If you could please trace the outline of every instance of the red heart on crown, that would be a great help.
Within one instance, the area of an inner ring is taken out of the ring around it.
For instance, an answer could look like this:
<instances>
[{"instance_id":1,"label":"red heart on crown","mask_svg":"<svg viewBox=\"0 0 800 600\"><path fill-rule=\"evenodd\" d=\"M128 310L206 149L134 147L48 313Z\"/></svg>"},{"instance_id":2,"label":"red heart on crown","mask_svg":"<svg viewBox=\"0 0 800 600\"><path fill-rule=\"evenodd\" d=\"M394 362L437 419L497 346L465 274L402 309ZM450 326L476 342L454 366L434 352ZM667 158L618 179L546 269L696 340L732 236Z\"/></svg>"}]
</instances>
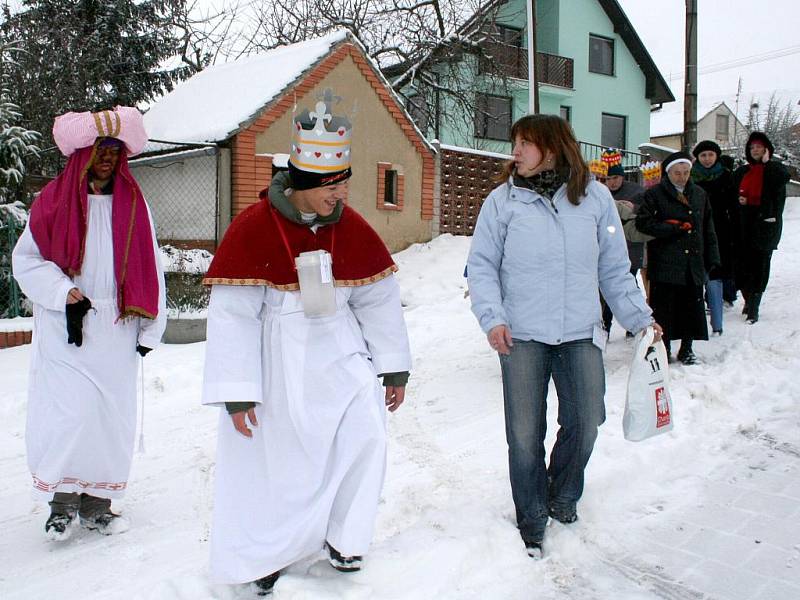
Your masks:
<instances>
[{"instance_id":1,"label":"red heart on crown","mask_svg":"<svg viewBox=\"0 0 800 600\"><path fill-rule=\"evenodd\" d=\"M337 152L336 155L337 158L341 158L342 154L342 152Z\"/></svg>"},{"instance_id":2,"label":"red heart on crown","mask_svg":"<svg viewBox=\"0 0 800 600\"><path fill-rule=\"evenodd\" d=\"M301 149L300 147L296 147L296 151L299 155L301 153Z\"/></svg>"},{"instance_id":3,"label":"red heart on crown","mask_svg":"<svg viewBox=\"0 0 800 600\"><path fill-rule=\"evenodd\" d=\"M337 132L339 136L343 136L345 132L345 129L343 128L339 128L337 131Z\"/></svg>"},{"instance_id":4,"label":"red heart on crown","mask_svg":"<svg viewBox=\"0 0 800 600\"><path fill-rule=\"evenodd\" d=\"M315 157L319 158L321 155L321 153L320 152L316 152L314 153Z\"/></svg>"}]
</instances>

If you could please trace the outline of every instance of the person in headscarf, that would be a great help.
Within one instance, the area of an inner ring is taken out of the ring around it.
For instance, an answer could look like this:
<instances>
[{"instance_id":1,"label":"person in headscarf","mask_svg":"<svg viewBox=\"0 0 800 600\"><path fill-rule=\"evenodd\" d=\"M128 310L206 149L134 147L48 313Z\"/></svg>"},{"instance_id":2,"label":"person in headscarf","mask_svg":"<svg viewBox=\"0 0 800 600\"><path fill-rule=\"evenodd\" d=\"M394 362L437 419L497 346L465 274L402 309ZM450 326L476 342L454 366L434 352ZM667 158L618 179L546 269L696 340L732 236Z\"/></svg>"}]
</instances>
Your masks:
<instances>
[{"instance_id":1,"label":"person in headscarf","mask_svg":"<svg viewBox=\"0 0 800 600\"><path fill-rule=\"evenodd\" d=\"M637 229L656 238L648 242L648 275L650 282L649 300L655 318L663 328L665 345L669 354L672 340L681 339L681 346L676 358L687 366L699 362L693 350L693 340L708 340L708 334L703 295L703 289L708 273L720 265L719 253L709 202L704 190L690 181L692 159L686 152L676 152L665 158L662 164L664 174L660 183L646 191L636 219Z\"/></svg>"},{"instance_id":2,"label":"person in headscarf","mask_svg":"<svg viewBox=\"0 0 800 600\"><path fill-rule=\"evenodd\" d=\"M745 152L747 163L736 170L733 177L739 203L739 219L738 238L736 243L737 259L736 282L745 300L743 312L750 324L759 321L762 296L768 284L772 254L777 248L781 236L787 184L789 180L789 174L786 168L774 159L774 146L763 132L752 132L746 144Z\"/></svg>"},{"instance_id":3,"label":"person in headscarf","mask_svg":"<svg viewBox=\"0 0 800 600\"><path fill-rule=\"evenodd\" d=\"M259 596L270 593L283 568L325 549L331 566L343 572L358 571L371 540L386 464L386 409L393 412L403 403L411 360L394 263L383 241L362 217L347 205L352 127L348 119L332 113L334 99L329 89L310 113L307 109L295 117L288 172L277 173L269 189L231 224L204 280L211 288L202 403L227 408L220 416L211 547L210 579L219 584L253 583Z\"/></svg>"},{"instance_id":4,"label":"person in headscarf","mask_svg":"<svg viewBox=\"0 0 800 600\"><path fill-rule=\"evenodd\" d=\"M128 529L127 521L111 510L111 500L123 496L128 485L136 428L136 361L158 345L166 324L164 280L152 218L142 193L128 167L128 156L141 151L147 139L140 111L129 106L100 112L67 113L54 120L53 137L68 161L64 171L44 188L33 203L28 223L13 252L12 271L23 292L34 304L34 332L30 376L26 446L35 497L50 501L51 512L44 528L52 540L66 540L78 523L107 535Z\"/></svg>"},{"instance_id":5,"label":"person in headscarf","mask_svg":"<svg viewBox=\"0 0 800 600\"><path fill-rule=\"evenodd\" d=\"M722 153L720 147L712 140L704 140L697 144L692 153L695 158L691 171L691 180L705 191L711 206L715 232L717 239L720 257L720 265L709 273L709 279L706 285L712 330L716 335L723 335L723 310L724 290L731 287L734 271L734 238L736 223L735 217L737 208L736 196L731 172L723 165L720 159Z\"/></svg>"}]
</instances>

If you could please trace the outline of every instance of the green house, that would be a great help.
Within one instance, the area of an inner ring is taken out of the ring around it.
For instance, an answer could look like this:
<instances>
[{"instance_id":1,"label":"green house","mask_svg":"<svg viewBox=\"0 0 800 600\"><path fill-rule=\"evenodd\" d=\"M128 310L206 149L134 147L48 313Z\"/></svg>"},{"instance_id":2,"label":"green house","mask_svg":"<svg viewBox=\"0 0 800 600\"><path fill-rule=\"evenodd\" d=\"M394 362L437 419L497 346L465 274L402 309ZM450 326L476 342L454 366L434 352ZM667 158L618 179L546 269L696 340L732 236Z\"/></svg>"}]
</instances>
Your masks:
<instances>
[{"instance_id":1,"label":"green house","mask_svg":"<svg viewBox=\"0 0 800 600\"><path fill-rule=\"evenodd\" d=\"M539 112L560 115L570 121L578 139L588 145L609 146L636 151L639 145L650 141L650 113L652 108L674 100L674 96L617 0L536 0L537 72L539 95ZM398 87L408 100L409 111L429 138L437 138L444 144L510 154L509 132L512 122L528 113L527 26L525 0L495 0L487 3L461 27L450 46L458 45L458 51L433 51L414 73L397 79Z\"/></svg>"}]
</instances>

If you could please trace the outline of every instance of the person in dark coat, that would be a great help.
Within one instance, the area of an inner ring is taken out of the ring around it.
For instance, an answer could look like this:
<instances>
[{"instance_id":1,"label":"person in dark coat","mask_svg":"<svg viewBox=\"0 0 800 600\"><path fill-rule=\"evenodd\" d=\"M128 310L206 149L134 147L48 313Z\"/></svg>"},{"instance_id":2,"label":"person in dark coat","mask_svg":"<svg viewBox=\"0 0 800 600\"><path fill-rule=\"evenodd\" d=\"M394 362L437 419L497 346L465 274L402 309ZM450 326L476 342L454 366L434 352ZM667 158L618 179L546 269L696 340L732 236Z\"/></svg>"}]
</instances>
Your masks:
<instances>
[{"instance_id":1,"label":"person in dark coat","mask_svg":"<svg viewBox=\"0 0 800 600\"><path fill-rule=\"evenodd\" d=\"M732 281L734 270L734 246L735 218L737 207L736 193L731 172L720 162L721 148L714 142L707 139L697 144L692 153L696 159L691 170L691 181L701 187L706 193L712 209L712 215L720 256L720 266L709 273L709 280L706 286L713 333L721 335L723 331L723 289L726 281Z\"/></svg>"},{"instance_id":2,"label":"person in dark coat","mask_svg":"<svg viewBox=\"0 0 800 600\"><path fill-rule=\"evenodd\" d=\"M695 364L697 360L692 348L693 339L708 340L708 335L703 297L703 288L708 271L720 266L720 259L709 202L704 190L690 181L691 158L687 153L677 152L668 156L662 163L664 174L660 183L646 191L636 219L636 229L655 238L648 243L648 274L650 281L650 303L656 320L662 325L664 342L670 354L670 340L682 339L677 357L685 365Z\"/></svg>"},{"instance_id":3,"label":"person in dark coat","mask_svg":"<svg viewBox=\"0 0 800 600\"><path fill-rule=\"evenodd\" d=\"M758 322L762 295L768 284L772 252L778 247L782 229L782 218L786 197L786 185L789 180L789 174L785 167L773 159L774 146L763 132L752 132L745 147L746 163L734 172L734 185L738 192L739 216L736 283L745 299L744 313L749 323Z\"/></svg>"},{"instance_id":4,"label":"person in dark coat","mask_svg":"<svg viewBox=\"0 0 800 600\"><path fill-rule=\"evenodd\" d=\"M609 190L616 204L624 226L627 221L622 218L623 213L629 215L633 218L641 202L644 188L637 183L625 180L625 171L620 161L608 167L607 176L601 180ZM644 242L630 240L626 231L626 241L629 259L631 264L630 272L635 278L638 271L643 267L644 251ZM603 308L602 316L605 330L610 333L613 316L612 312L607 303L603 300L602 304ZM629 336L633 334L628 332Z\"/></svg>"}]
</instances>

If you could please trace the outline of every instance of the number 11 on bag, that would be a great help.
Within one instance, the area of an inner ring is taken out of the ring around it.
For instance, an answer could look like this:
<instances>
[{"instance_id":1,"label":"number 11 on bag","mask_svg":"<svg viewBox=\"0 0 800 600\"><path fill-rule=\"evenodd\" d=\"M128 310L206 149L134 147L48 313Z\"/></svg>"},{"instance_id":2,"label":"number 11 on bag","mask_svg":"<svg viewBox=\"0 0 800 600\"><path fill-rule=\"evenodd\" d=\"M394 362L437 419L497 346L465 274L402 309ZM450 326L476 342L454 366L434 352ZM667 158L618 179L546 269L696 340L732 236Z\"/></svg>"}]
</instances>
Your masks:
<instances>
[{"instance_id":1,"label":"number 11 on bag","mask_svg":"<svg viewBox=\"0 0 800 600\"><path fill-rule=\"evenodd\" d=\"M625 408L623 418L623 431L625 439L631 441L640 441L671 430L673 426L672 407L668 383L669 378L667 353L663 342L653 343L654 332L651 326L639 340L635 349L629 373Z\"/></svg>"}]
</instances>

